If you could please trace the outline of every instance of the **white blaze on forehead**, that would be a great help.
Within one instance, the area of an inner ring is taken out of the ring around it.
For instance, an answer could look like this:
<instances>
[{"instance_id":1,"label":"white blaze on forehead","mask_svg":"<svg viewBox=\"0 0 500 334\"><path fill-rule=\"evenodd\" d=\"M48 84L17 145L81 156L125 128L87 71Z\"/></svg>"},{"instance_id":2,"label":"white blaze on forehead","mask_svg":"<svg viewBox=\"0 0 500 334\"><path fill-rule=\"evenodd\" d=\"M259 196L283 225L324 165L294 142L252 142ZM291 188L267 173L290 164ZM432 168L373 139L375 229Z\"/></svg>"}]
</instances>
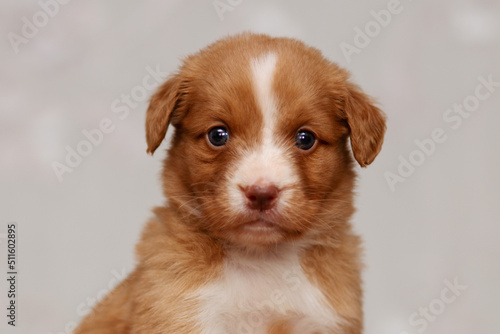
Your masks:
<instances>
[{"instance_id":1,"label":"white blaze on forehead","mask_svg":"<svg viewBox=\"0 0 500 334\"><path fill-rule=\"evenodd\" d=\"M298 182L298 176L294 170L292 157L286 151L276 136L275 127L278 111L273 88L277 59L277 55L273 53L268 53L250 61L253 87L258 110L262 115L262 131L259 135L259 146L243 151L240 159L235 167L230 181L229 190L232 205L241 210L245 205L245 199L239 188L260 183L272 184L282 189ZM277 208L285 204L291 195L282 193Z\"/></svg>"},{"instance_id":2,"label":"white blaze on forehead","mask_svg":"<svg viewBox=\"0 0 500 334\"><path fill-rule=\"evenodd\" d=\"M273 93L273 82L277 59L276 53L269 53L253 60L251 65L254 93L259 107L263 117L263 143L269 145L272 141L272 135L274 127L276 110L276 105Z\"/></svg>"}]
</instances>

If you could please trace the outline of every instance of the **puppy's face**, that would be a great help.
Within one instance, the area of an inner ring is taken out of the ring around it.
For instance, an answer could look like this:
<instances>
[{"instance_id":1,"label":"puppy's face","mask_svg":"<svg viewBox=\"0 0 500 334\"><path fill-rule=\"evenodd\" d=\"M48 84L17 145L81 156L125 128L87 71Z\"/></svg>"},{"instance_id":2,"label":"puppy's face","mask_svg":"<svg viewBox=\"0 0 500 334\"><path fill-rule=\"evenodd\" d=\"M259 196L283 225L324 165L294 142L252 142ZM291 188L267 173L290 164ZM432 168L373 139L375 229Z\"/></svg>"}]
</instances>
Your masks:
<instances>
[{"instance_id":1,"label":"puppy's face","mask_svg":"<svg viewBox=\"0 0 500 334\"><path fill-rule=\"evenodd\" d=\"M359 163L364 167L372 162L381 147L385 126L382 114L357 87L347 81L347 73L323 58L319 52L296 41L247 34L220 41L186 60L180 71L162 86L153 98L147 116L147 135L149 152L153 152L164 138L168 124L173 124L176 130L164 171L165 192L171 203L192 224L213 236L238 245L254 245L267 246L295 239L311 240L326 233L331 233L336 223L352 213L351 195L354 175L351 166L351 153L347 146L347 137L351 137L352 150Z\"/></svg>"}]
</instances>

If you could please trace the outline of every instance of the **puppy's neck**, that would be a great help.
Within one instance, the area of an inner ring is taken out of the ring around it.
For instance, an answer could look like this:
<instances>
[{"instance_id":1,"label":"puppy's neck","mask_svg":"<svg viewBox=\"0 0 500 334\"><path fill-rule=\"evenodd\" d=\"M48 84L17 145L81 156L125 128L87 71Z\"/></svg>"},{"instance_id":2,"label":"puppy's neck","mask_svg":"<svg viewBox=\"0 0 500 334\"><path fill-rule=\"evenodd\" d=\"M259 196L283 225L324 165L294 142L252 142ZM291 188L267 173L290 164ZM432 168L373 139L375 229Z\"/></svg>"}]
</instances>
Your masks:
<instances>
[{"instance_id":1,"label":"puppy's neck","mask_svg":"<svg viewBox=\"0 0 500 334\"><path fill-rule=\"evenodd\" d=\"M252 262L256 260L268 261L272 262L277 261L287 260L288 257L300 255L307 247L306 242L282 242L277 244L265 246L259 245L237 244L225 242L224 245L225 252L229 258L243 263L247 262Z\"/></svg>"}]
</instances>

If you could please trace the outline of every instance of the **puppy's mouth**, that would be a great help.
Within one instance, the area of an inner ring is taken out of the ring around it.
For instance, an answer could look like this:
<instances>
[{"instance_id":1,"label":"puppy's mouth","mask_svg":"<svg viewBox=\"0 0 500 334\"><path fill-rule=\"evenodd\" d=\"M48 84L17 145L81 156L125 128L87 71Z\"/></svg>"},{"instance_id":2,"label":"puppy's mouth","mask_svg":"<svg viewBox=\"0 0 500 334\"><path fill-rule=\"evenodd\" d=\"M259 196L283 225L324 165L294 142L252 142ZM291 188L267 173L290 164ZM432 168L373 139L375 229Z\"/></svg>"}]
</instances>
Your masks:
<instances>
[{"instance_id":1,"label":"puppy's mouth","mask_svg":"<svg viewBox=\"0 0 500 334\"><path fill-rule=\"evenodd\" d=\"M239 227L243 232L258 233L263 233L276 232L280 230L282 230L281 229L278 224L271 222L271 221L260 218L257 219L243 224Z\"/></svg>"},{"instance_id":2,"label":"puppy's mouth","mask_svg":"<svg viewBox=\"0 0 500 334\"><path fill-rule=\"evenodd\" d=\"M280 224L269 219L264 218L260 216L260 217L251 218L247 220L235 227L233 236L233 240L243 244L260 245L264 246L276 243L282 241L286 233Z\"/></svg>"}]
</instances>

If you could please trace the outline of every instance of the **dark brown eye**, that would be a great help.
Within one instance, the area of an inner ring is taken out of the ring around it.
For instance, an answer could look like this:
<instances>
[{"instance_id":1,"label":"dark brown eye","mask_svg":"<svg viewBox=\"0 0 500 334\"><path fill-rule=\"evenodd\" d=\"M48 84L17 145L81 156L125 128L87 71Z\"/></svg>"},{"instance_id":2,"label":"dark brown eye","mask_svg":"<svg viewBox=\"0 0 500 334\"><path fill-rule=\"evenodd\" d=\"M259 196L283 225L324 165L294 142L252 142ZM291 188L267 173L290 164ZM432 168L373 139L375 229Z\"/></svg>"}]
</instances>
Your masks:
<instances>
[{"instance_id":1,"label":"dark brown eye","mask_svg":"<svg viewBox=\"0 0 500 334\"><path fill-rule=\"evenodd\" d=\"M296 137L296 141L295 145L299 148L303 150L308 150L312 148L314 146L316 139L315 135L311 132L306 130L302 130L297 133Z\"/></svg>"},{"instance_id":2,"label":"dark brown eye","mask_svg":"<svg viewBox=\"0 0 500 334\"><path fill-rule=\"evenodd\" d=\"M224 145L228 142L229 138L229 133L227 129L219 126L220 127L215 127L208 131L208 139L211 144L217 147L223 146Z\"/></svg>"}]
</instances>

